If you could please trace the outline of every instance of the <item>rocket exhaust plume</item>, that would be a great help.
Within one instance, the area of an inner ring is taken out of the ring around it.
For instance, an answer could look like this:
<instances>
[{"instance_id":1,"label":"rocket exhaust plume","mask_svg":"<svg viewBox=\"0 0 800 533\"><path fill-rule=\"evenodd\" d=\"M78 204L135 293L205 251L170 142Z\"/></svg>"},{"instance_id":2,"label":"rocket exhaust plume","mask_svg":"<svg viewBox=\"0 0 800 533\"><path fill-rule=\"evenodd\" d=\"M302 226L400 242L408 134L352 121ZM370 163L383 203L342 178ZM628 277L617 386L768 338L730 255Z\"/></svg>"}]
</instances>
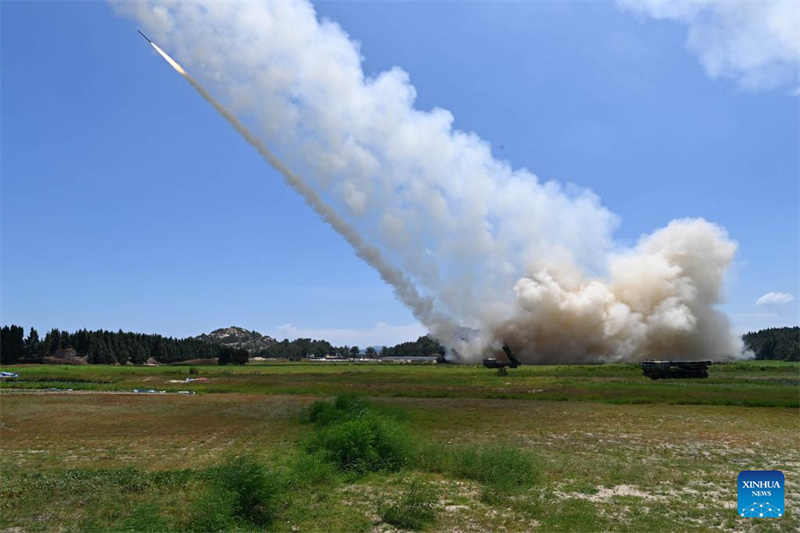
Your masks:
<instances>
[{"instance_id":1,"label":"rocket exhaust plume","mask_svg":"<svg viewBox=\"0 0 800 533\"><path fill-rule=\"evenodd\" d=\"M118 2L117 9L138 19L146 31L168 45L202 82L202 86L158 46L151 44L306 200L394 289L396 294L437 339L469 361L475 361L508 343L523 363L637 361L649 358L718 359L742 355L742 342L732 331L726 316L718 310L724 276L737 248L723 229L702 219L676 219L628 249L614 242L613 233L619 221L591 191L540 180L536 175L494 158L489 145L475 134L453 129L453 116L445 110L420 111L414 107L416 92L405 72L397 67L370 77L362 71L360 47L335 23L319 19L309 1L289 2Z\"/></svg>"},{"instance_id":2,"label":"rocket exhaust plume","mask_svg":"<svg viewBox=\"0 0 800 533\"><path fill-rule=\"evenodd\" d=\"M323 199L298 176L269 151L259 139L251 133L239 119L221 104L178 63L140 31L142 35L170 66L175 70L253 147L274 168L282 174L288 184L303 196L307 204L311 207L336 231L352 246L358 256L376 269L384 281L392 286L397 297L411 309L415 317L422 322L437 320L434 316L432 302L427 298L420 296L414 284L398 269L386 261L377 248L368 244L347 222L325 203Z\"/></svg>"},{"instance_id":3,"label":"rocket exhaust plume","mask_svg":"<svg viewBox=\"0 0 800 533\"><path fill-rule=\"evenodd\" d=\"M215 100L211 99L210 95L190 76L186 72L183 68L159 47L154 42L150 41L151 46L179 73L194 87L208 100L217 107L218 105Z\"/></svg>"}]
</instances>

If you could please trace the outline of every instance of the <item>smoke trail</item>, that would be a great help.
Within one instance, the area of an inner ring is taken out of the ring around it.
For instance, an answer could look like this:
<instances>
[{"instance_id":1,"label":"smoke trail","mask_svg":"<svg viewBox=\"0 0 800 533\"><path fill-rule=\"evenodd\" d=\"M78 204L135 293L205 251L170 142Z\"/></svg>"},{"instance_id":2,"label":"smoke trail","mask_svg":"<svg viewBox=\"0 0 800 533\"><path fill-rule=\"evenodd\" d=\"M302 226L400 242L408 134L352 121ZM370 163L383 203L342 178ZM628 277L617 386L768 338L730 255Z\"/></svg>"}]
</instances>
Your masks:
<instances>
[{"instance_id":1,"label":"smoke trail","mask_svg":"<svg viewBox=\"0 0 800 533\"><path fill-rule=\"evenodd\" d=\"M642 239L635 248L624 250L611 238L619 221L591 191L539 180L533 173L492 157L490 146L476 135L453 129L453 116L443 108L424 113L414 107L416 92L405 72L396 67L369 78L363 73L359 48L337 24L319 20L311 4L304 0L292 2L122 2L118 9L135 17L157 41L166 43L215 95L214 99L196 83L192 83L307 200L379 272L434 336L468 360L476 360L507 342L528 362L638 360L646 357L717 358L738 355L742 349L725 316L716 310L724 274L737 248L722 229L701 219L676 221ZM302 181L277 161L276 156L304 177ZM274 149L263 151L262 138Z\"/></svg>"},{"instance_id":2,"label":"smoke trail","mask_svg":"<svg viewBox=\"0 0 800 533\"><path fill-rule=\"evenodd\" d=\"M384 260L379 250L365 242L361 236L341 217L326 204L315 191L308 186L301 177L295 174L266 148L260 139L256 137L229 111L220 103L173 59L154 43L150 43L153 47L230 125L274 168L283 175L287 183L304 198L307 204L350 244L357 254L361 258L377 270L384 281L392 286L398 298L410 308L416 318L422 322L444 321L443 317L435 317L431 300L421 296L412 282L398 269Z\"/></svg>"}]
</instances>

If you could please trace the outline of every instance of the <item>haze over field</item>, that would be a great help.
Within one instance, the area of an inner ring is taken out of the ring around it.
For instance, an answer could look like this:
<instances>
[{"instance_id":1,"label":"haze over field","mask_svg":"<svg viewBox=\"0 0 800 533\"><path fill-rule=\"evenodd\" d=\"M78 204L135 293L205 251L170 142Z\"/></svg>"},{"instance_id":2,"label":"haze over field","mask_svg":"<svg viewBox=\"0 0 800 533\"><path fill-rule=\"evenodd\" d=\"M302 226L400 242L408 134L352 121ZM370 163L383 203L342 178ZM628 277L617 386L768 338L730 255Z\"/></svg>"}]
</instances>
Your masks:
<instances>
[{"instance_id":1,"label":"haze over field","mask_svg":"<svg viewBox=\"0 0 800 533\"><path fill-rule=\"evenodd\" d=\"M742 354L742 342L732 331L727 317L717 310L724 276L737 248L724 229L703 219L677 219L628 248L614 243L613 234L620 221L590 190L539 180L534 173L493 157L490 146L475 134L453 129L453 116L445 110L420 111L414 107L416 91L403 69L396 67L372 77L364 76L360 47L336 23L319 19L308 2L226 3L120 3L119 9L137 18L151 38L175 54L179 62L292 168L315 209L394 287L397 295L436 338L471 361L509 342L526 362L640 360L648 357L723 358Z\"/></svg>"}]
</instances>

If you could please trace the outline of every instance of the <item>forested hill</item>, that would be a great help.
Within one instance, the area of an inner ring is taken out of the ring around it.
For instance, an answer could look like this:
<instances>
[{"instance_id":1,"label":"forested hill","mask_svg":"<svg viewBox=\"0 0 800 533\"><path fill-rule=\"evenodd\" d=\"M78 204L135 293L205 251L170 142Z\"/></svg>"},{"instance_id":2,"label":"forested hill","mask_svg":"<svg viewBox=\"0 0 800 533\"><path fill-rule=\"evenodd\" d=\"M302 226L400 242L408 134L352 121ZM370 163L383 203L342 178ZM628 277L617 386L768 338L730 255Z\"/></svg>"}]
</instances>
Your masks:
<instances>
[{"instance_id":1,"label":"forested hill","mask_svg":"<svg viewBox=\"0 0 800 533\"><path fill-rule=\"evenodd\" d=\"M766 360L775 360L800 361L800 327L784 327L782 328L771 328L745 334L742 338L747 348L753 351L757 359Z\"/></svg>"},{"instance_id":2,"label":"forested hill","mask_svg":"<svg viewBox=\"0 0 800 533\"><path fill-rule=\"evenodd\" d=\"M239 349L245 349L252 353L267 349L274 342L273 338L259 333L255 331L250 331L240 327L233 326L226 328L221 328L213 331L207 334L202 334L193 338L202 341L215 343Z\"/></svg>"}]
</instances>

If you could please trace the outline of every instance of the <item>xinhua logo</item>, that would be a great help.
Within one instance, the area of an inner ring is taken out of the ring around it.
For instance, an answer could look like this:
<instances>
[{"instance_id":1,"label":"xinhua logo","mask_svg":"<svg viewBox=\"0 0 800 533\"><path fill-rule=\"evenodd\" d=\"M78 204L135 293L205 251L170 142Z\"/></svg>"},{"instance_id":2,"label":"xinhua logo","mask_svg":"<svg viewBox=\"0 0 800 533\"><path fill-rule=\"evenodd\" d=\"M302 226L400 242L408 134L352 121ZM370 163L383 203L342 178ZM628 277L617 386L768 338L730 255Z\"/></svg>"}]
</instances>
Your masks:
<instances>
[{"instance_id":1,"label":"xinhua logo","mask_svg":"<svg viewBox=\"0 0 800 533\"><path fill-rule=\"evenodd\" d=\"M738 476L738 512L741 517L756 518L779 517L783 516L785 508L784 475L779 471L742 471Z\"/></svg>"}]
</instances>

